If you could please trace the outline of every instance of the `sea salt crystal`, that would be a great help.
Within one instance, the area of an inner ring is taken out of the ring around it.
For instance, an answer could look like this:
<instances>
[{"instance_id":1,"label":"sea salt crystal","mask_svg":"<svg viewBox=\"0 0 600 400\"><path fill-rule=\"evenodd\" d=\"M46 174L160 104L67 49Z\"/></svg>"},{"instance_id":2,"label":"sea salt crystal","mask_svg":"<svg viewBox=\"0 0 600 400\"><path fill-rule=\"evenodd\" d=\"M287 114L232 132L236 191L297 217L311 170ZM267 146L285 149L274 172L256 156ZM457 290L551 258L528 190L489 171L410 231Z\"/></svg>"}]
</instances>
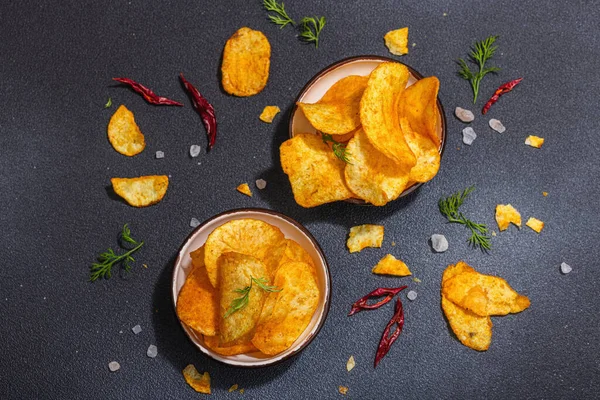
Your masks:
<instances>
[{"instance_id":1,"label":"sea salt crystal","mask_svg":"<svg viewBox=\"0 0 600 400\"><path fill-rule=\"evenodd\" d=\"M570 273L572 271L572 267L564 262L563 262L560 267L561 273L566 274Z\"/></svg>"},{"instance_id":2,"label":"sea salt crystal","mask_svg":"<svg viewBox=\"0 0 600 400\"><path fill-rule=\"evenodd\" d=\"M445 252L448 248L448 242L444 235L438 234L433 234L430 239L431 241L432 248L433 248L435 252Z\"/></svg>"},{"instance_id":3,"label":"sea salt crystal","mask_svg":"<svg viewBox=\"0 0 600 400\"><path fill-rule=\"evenodd\" d=\"M471 127L468 127L463 129L462 134L463 132L463 143L467 145L471 145L476 138L477 136L475 132Z\"/></svg>"},{"instance_id":4,"label":"sea salt crystal","mask_svg":"<svg viewBox=\"0 0 600 400\"><path fill-rule=\"evenodd\" d=\"M164 158L164 152L162 151L156 151L155 157L156 159L160 159Z\"/></svg>"},{"instance_id":5,"label":"sea salt crystal","mask_svg":"<svg viewBox=\"0 0 600 400\"><path fill-rule=\"evenodd\" d=\"M194 228L200 225L200 221L199 220L195 218L191 218L190 222L190 226Z\"/></svg>"},{"instance_id":6,"label":"sea salt crystal","mask_svg":"<svg viewBox=\"0 0 600 400\"><path fill-rule=\"evenodd\" d=\"M266 188L267 183L266 181L262 179L257 179L255 183L256 183L256 187L261 190Z\"/></svg>"},{"instance_id":7,"label":"sea salt crystal","mask_svg":"<svg viewBox=\"0 0 600 400\"><path fill-rule=\"evenodd\" d=\"M137 325L132 328L133 333L137 335L138 334L142 331L142 329L140 325Z\"/></svg>"},{"instance_id":8,"label":"sea salt crystal","mask_svg":"<svg viewBox=\"0 0 600 400\"><path fill-rule=\"evenodd\" d=\"M491 128L499 133L501 133L505 132L506 128L505 127L499 120L495 119L490 119L489 121L489 125Z\"/></svg>"},{"instance_id":9,"label":"sea salt crystal","mask_svg":"<svg viewBox=\"0 0 600 400\"><path fill-rule=\"evenodd\" d=\"M408 300L413 301L417 298L417 292L412 290L408 292L407 295Z\"/></svg>"},{"instance_id":10,"label":"sea salt crystal","mask_svg":"<svg viewBox=\"0 0 600 400\"><path fill-rule=\"evenodd\" d=\"M473 112L469 110L464 109L460 107L456 107L455 112L456 117L463 122L472 122L475 118Z\"/></svg>"},{"instance_id":11,"label":"sea salt crystal","mask_svg":"<svg viewBox=\"0 0 600 400\"><path fill-rule=\"evenodd\" d=\"M199 145L192 145L190 148L190 156L193 158L197 157L200 153L201 149Z\"/></svg>"},{"instance_id":12,"label":"sea salt crystal","mask_svg":"<svg viewBox=\"0 0 600 400\"><path fill-rule=\"evenodd\" d=\"M147 351L147 356L151 358L155 358L156 357L158 353L157 351L157 347L154 345L150 345Z\"/></svg>"},{"instance_id":13,"label":"sea salt crystal","mask_svg":"<svg viewBox=\"0 0 600 400\"><path fill-rule=\"evenodd\" d=\"M111 372L115 372L119 370L120 368L120 364L118 362L114 361L113 361L108 364L108 367Z\"/></svg>"}]
</instances>

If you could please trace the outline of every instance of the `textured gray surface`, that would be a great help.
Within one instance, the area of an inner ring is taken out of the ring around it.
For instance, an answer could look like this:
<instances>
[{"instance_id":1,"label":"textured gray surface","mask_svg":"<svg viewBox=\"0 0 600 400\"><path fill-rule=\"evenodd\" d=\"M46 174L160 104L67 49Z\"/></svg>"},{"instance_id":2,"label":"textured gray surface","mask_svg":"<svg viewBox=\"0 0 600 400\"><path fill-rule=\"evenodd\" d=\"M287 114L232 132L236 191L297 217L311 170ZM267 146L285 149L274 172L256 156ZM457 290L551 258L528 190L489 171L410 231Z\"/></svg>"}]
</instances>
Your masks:
<instances>
[{"instance_id":1,"label":"textured gray surface","mask_svg":"<svg viewBox=\"0 0 600 400\"><path fill-rule=\"evenodd\" d=\"M291 16L325 15L328 21L318 50L298 42L292 29L280 30L267 22L259 1L131 1L111 2L72 1L53 6L34 1L2 2L0 40L0 262L0 399L136 398L199 398L182 380L181 371L189 362L213 376L214 398L236 397L225 390L235 382L246 389L245 398L337 398L337 385L349 386L348 398L592 398L600 393L598 277L600 138L598 116L600 45L597 29L600 9L593 1L518 2L458 1L286 1ZM289 185L279 166L277 146L286 138L287 113L298 90L320 69L342 58L363 54L389 55L381 38L389 29L410 26L410 54L401 59L425 75L437 75L441 81L440 97L448 118L448 142L439 175L409 198L378 209L337 204L306 210L294 204ZM219 212L238 207L266 207L282 212L304 224L319 241L330 261L334 292L329 317L318 338L296 359L268 369L242 370L219 365L196 351L178 325L171 306L170 279L175 252L188 233L191 216L203 220ZM491 350L480 354L461 345L449 331L439 305L440 276L445 266L462 258L485 273L498 274L531 299L532 307L521 314L494 319L494 335ZM375 371L372 366L376 346L392 308L346 317L351 302L377 286L399 284L398 280L372 276L369 269L388 251L405 260L422 283L405 282L420 295L414 302L405 301L406 325L401 337ZM263 30L273 46L271 75L266 89L257 96L243 99L226 96L219 87L218 74L223 43L239 26ZM520 231L513 227L493 239L494 249L488 256L467 248L464 227L447 225L436 210L437 198L472 184L477 188L464 211L495 228L494 208L497 203L512 203L525 217L534 216L547 223L540 236L525 227ZM125 221L146 244L131 275L91 284L87 282L89 266L99 252L115 244L116 234ZM473 108L468 84L456 76L455 58L463 57L470 44L491 34L501 35L496 63L503 70L482 83L480 102ZM133 209L109 195L110 177L169 173L172 177L168 194L160 204L146 209ZM106 124L116 105L124 103L134 112L148 144L143 153L131 159L116 153L106 141ZM177 81L180 71L214 104L219 120L219 136L213 152L192 159L187 155L191 144L206 145L204 129ZM463 124L450 115L457 105L476 111L500 83L523 76L523 83L472 124L479 137L470 148L461 144ZM344 245L349 226L365 222L386 225L384 248L349 255ZM111 82L113 76L129 76L187 105L183 108L151 107L134 93ZM234 190L238 183L267 179L268 187L249 199ZM451 248L444 254L433 254L426 242L432 233L446 234ZM256 118L266 104L277 104L285 111L269 126ZM529 133L547 138L540 151L522 144ZM502 136L487 128L488 117L500 119L508 129ZM158 357L150 360L145 353L150 343L158 346ZM346 373L345 364L351 354L357 361L356 369ZM574 268L568 276L558 270L563 260ZM116 359L122 368L110 374L107 364ZM109 96L115 105L107 111L102 107ZM138 336L130 331L137 323L144 329ZM156 150L165 151L165 159L154 159Z\"/></svg>"}]
</instances>

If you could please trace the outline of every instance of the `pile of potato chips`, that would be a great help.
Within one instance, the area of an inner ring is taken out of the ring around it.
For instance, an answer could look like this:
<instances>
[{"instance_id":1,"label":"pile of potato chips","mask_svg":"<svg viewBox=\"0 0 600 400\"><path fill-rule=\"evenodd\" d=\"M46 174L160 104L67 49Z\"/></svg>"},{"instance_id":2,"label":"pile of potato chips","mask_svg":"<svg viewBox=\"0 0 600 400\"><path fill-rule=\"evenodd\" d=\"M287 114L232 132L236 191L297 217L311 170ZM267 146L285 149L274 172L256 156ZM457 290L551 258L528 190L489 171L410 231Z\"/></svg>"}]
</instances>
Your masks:
<instances>
[{"instance_id":1,"label":"pile of potato chips","mask_svg":"<svg viewBox=\"0 0 600 400\"><path fill-rule=\"evenodd\" d=\"M418 182L427 182L436 175L440 165L441 139L438 135L441 119L437 105L439 82L435 76L419 80L406 88L410 73L405 65L394 62L384 62L374 69L369 76L348 76L335 83L316 104L297 103L300 109L319 133L331 135L334 140L345 145L346 162L335 156L330 145L323 142L321 135L306 133L296 135L282 144L280 148L281 163L284 171L289 177L296 202L303 207L311 207L334 201L357 198L378 206L382 206L399 197L405 189Z\"/></svg>"},{"instance_id":2,"label":"pile of potato chips","mask_svg":"<svg viewBox=\"0 0 600 400\"><path fill-rule=\"evenodd\" d=\"M204 345L217 353L225 356L260 352L266 355L275 355L288 349L308 326L318 305L320 296L314 262L309 254L296 242L286 238L279 229L263 221L251 219L239 219L227 222L214 230L208 237L204 245L190 254L193 268L180 291L177 303L177 313L181 321L196 332L204 336ZM241 295L242 291L249 287L246 305L234 312L230 312L231 306ZM276 287L277 291L268 292L253 283L253 279L264 279L267 285Z\"/></svg>"}]
</instances>

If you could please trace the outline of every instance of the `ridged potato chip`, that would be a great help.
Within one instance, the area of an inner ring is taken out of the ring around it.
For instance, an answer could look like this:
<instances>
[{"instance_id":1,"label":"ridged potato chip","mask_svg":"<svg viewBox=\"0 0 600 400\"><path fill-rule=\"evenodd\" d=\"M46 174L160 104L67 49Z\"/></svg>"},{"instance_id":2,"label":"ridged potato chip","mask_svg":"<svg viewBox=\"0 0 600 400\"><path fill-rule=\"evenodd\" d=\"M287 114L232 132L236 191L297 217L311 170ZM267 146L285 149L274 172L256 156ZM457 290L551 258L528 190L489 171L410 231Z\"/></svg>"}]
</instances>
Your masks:
<instances>
[{"instance_id":1,"label":"ridged potato chip","mask_svg":"<svg viewBox=\"0 0 600 400\"><path fill-rule=\"evenodd\" d=\"M411 167L398 165L375 148L361 128L348 143L346 149L350 162L345 165L345 181L352 192L358 197L376 206L382 206L399 197L408 185Z\"/></svg>"},{"instance_id":2,"label":"ridged potato chip","mask_svg":"<svg viewBox=\"0 0 600 400\"><path fill-rule=\"evenodd\" d=\"M495 219L496 219L499 230L503 231L507 229L511 223L515 224L517 227L521 228L521 216L519 212L510 204L505 205L499 204L496 207Z\"/></svg>"},{"instance_id":3,"label":"ridged potato chip","mask_svg":"<svg viewBox=\"0 0 600 400\"><path fill-rule=\"evenodd\" d=\"M199 266L194 266L191 272L187 277L185 282L179 293L176 309L178 317L183 322L195 331L208 336L217 336L219 323L218 293L210 283L205 267L201 265Z\"/></svg>"},{"instance_id":4,"label":"ridged potato chip","mask_svg":"<svg viewBox=\"0 0 600 400\"><path fill-rule=\"evenodd\" d=\"M239 219L229 221L215 229L208 237L205 244L205 260L206 268L211 283L215 288L219 288L219 283L218 266L217 261L222 254L228 252L235 252L244 254L255 257L261 260L265 259L271 248L284 240L284 235L279 229L263 221L251 219ZM268 271L267 277L270 277L273 271Z\"/></svg>"},{"instance_id":5,"label":"ridged potato chip","mask_svg":"<svg viewBox=\"0 0 600 400\"><path fill-rule=\"evenodd\" d=\"M122 104L112 116L109 122L107 131L109 141L115 150L120 153L127 156L134 156L142 152L145 147L145 138L135 121L133 113Z\"/></svg>"},{"instance_id":6,"label":"ridged potato chip","mask_svg":"<svg viewBox=\"0 0 600 400\"><path fill-rule=\"evenodd\" d=\"M320 135L305 133L296 135L283 143L280 147L280 158L283 171L288 175L296 202L303 207L308 208L339 200L344 200L355 196L348 188L344 179L344 162L337 158L328 145L324 143Z\"/></svg>"},{"instance_id":7,"label":"ridged potato chip","mask_svg":"<svg viewBox=\"0 0 600 400\"><path fill-rule=\"evenodd\" d=\"M384 227L380 225L364 224L366 225L355 226L350 229L349 237L347 241L347 246L350 252L351 253L358 252L367 247L381 247L384 236Z\"/></svg>"},{"instance_id":8,"label":"ridged potato chip","mask_svg":"<svg viewBox=\"0 0 600 400\"><path fill-rule=\"evenodd\" d=\"M244 254L232 252L221 254L218 260L219 288L219 346L226 346L246 342L253 336L267 293L256 284L252 279L264 279L270 281L268 272L265 265L257 258ZM243 290L250 286L247 300L244 306L238 309L232 308L236 300L244 296Z\"/></svg>"},{"instance_id":9,"label":"ridged potato chip","mask_svg":"<svg viewBox=\"0 0 600 400\"><path fill-rule=\"evenodd\" d=\"M395 55L404 55L408 53L408 26L400 29L389 31L384 37L385 44L388 48L391 53Z\"/></svg>"},{"instance_id":10,"label":"ridged potato chip","mask_svg":"<svg viewBox=\"0 0 600 400\"><path fill-rule=\"evenodd\" d=\"M229 346L219 346L219 336L204 336L204 342L205 346L217 353L221 355L228 356L257 352L258 350L251 342L236 344Z\"/></svg>"},{"instance_id":11,"label":"ridged potato chip","mask_svg":"<svg viewBox=\"0 0 600 400\"><path fill-rule=\"evenodd\" d=\"M407 118L402 117L400 120L401 128L405 135L406 140L417 161L410 171L409 178L409 182L427 182L433 178L439 170L441 158L437 145L426 135L419 134L412 130Z\"/></svg>"},{"instance_id":12,"label":"ridged potato chip","mask_svg":"<svg viewBox=\"0 0 600 400\"><path fill-rule=\"evenodd\" d=\"M390 275L399 276L403 277L412 275L407 265L403 261L396 259L392 254L388 254L380 260L376 266L372 268L372 273L384 275Z\"/></svg>"},{"instance_id":13,"label":"ridged potato chip","mask_svg":"<svg viewBox=\"0 0 600 400\"><path fill-rule=\"evenodd\" d=\"M193 364L189 364L183 371L184 378L189 385L196 391L200 393L207 394L211 394L211 386L210 376L208 372L204 372L204 374L200 374L197 370Z\"/></svg>"},{"instance_id":14,"label":"ridged potato chip","mask_svg":"<svg viewBox=\"0 0 600 400\"><path fill-rule=\"evenodd\" d=\"M135 178L111 178L111 182L115 193L124 199L129 205L136 207L146 207L160 202L167 192L169 181L168 177L164 175L159 176L156 175L152 176L143 176Z\"/></svg>"},{"instance_id":15,"label":"ridged potato chip","mask_svg":"<svg viewBox=\"0 0 600 400\"><path fill-rule=\"evenodd\" d=\"M269 293L253 338L252 342L263 354L274 355L284 351L290 347L308 326L317 307L319 300L319 290L310 265L302 262L289 262L280 266L276 273L273 284L282 291Z\"/></svg>"},{"instance_id":16,"label":"ridged potato chip","mask_svg":"<svg viewBox=\"0 0 600 400\"><path fill-rule=\"evenodd\" d=\"M439 80L434 76L425 78L419 80L405 90L400 98L398 109L400 117L406 117L413 130L422 135L429 136L439 148L442 139L437 134L438 122L437 97L439 88Z\"/></svg>"},{"instance_id":17,"label":"ridged potato chip","mask_svg":"<svg viewBox=\"0 0 600 400\"><path fill-rule=\"evenodd\" d=\"M381 153L389 158L402 169L411 168L416 164L416 159L406 141L399 123L398 105L409 78L409 71L404 65L393 62L384 62L375 68L371 73L365 90L360 103L360 118L364 132L373 146Z\"/></svg>"},{"instance_id":18,"label":"ridged potato chip","mask_svg":"<svg viewBox=\"0 0 600 400\"><path fill-rule=\"evenodd\" d=\"M230 94L241 97L252 96L262 91L266 85L269 75L271 49L269 41L262 32L245 27L242 27L229 38L225 45L221 69L222 75L222 84L225 91Z\"/></svg>"}]
</instances>

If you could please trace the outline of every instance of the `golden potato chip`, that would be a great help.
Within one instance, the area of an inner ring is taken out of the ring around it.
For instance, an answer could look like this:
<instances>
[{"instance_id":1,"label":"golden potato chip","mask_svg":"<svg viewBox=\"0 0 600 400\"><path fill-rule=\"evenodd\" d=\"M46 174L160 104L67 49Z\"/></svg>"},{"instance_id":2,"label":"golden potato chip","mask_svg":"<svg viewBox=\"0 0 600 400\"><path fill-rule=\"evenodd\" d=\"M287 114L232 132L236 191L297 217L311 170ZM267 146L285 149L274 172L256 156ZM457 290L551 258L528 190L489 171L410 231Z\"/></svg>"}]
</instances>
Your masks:
<instances>
[{"instance_id":1,"label":"golden potato chip","mask_svg":"<svg viewBox=\"0 0 600 400\"><path fill-rule=\"evenodd\" d=\"M384 36L385 44L388 48L391 53L395 55L404 55L408 53L408 27L390 31Z\"/></svg>"},{"instance_id":2,"label":"golden potato chip","mask_svg":"<svg viewBox=\"0 0 600 400\"><path fill-rule=\"evenodd\" d=\"M405 90L400 98L398 110L401 117L406 117L412 129L419 134L430 137L438 147L441 143L441 139L438 135L438 121L437 98L439 87L439 80L434 76L425 78L419 80Z\"/></svg>"},{"instance_id":3,"label":"golden potato chip","mask_svg":"<svg viewBox=\"0 0 600 400\"><path fill-rule=\"evenodd\" d=\"M165 195L167 191L169 180L166 175L155 176L143 176L135 178L111 178L111 182L115 193L124 199L129 205L136 207L146 207L160 202Z\"/></svg>"},{"instance_id":4,"label":"golden potato chip","mask_svg":"<svg viewBox=\"0 0 600 400\"><path fill-rule=\"evenodd\" d=\"M331 86L319 101L321 103L338 103L343 102L349 99L354 99L358 98L359 102L363 94L368 81L368 76L350 75L339 80Z\"/></svg>"},{"instance_id":5,"label":"golden potato chip","mask_svg":"<svg viewBox=\"0 0 600 400\"><path fill-rule=\"evenodd\" d=\"M457 264L448 266L443 273L442 278L442 283L459 274L466 271L475 271L474 269L463 261L459 261Z\"/></svg>"},{"instance_id":6,"label":"golden potato chip","mask_svg":"<svg viewBox=\"0 0 600 400\"><path fill-rule=\"evenodd\" d=\"M331 135L334 140L340 143L345 143L352 139L357 131L358 130L355 130L348 133L340 135ZM362 128L357 128L360 129Z\"/></svg>"},{"instance_id":7,"label":"golden potato chip","mask_svg":"<svg viewBox=\"0 0 600 400\"><path fill-rule=\"evenodd\" d=\"M219 326L218 293L211 284L204 266L194 266L179 293L176 309L177 314L181 321L194 330L204 335L211 336L217 335Z\"/></svg>"},{"instance_id":8,"label":"golden potato chip","mask_svg":"<svg viewBox=\"0 0 600 400\"><path fill-rule=\"evenodd\" d=\"M266 297L268 293L261 288L257 281L269 282L269 275L265 265L257 258L244 254L232 252L228 252L221 255L218 260L219 286L219 313L220 317L219 326L219 346L225 346L239 342L245 342L252 337Z\"/></svg>"},{"instance_id":9,"label":"golden potato chip","mask_svg":"<svg viewBox=\"0 0 600 400\"><path fill-rule=\"evenodd\" d=\"M405 168L412 168L416 163L416 159L406 141L399 123L398 103L405 89L409 76L409 72L405 65L393 62L383 62L371 72L365 91L360 102L360 119L364 132L373 146L399 166Z\"/></svg>"},{"instance_id":10,"label":"golden potato chip","mask_svg":"<svg viewBox=\"0 0 600 400\"><path fill-rule=\"evenodd\" d=\"M527 226L538 233L540 233L544 227L544 222L535 218L531 217L530 217L526 223Z\"/></svg>"},{"instance_id":11,"label":"golden potato chip","mask_svg":"<svg viewBox=\"0 0 600 400\"><path fill-rule=\"evenodd\" d=\"M273 120L277 114L281 111L279 107L277 106L266 106L263 111L259 117L260 120L267 123L272 123Z\"/></svg>"},{"instance_id":12,"label":"golden potato chip","mask_svg":"<svg viewBox=\"0 0 600 400\"><path fill-rule=\"evenodd\" d=\"M355 135L347 144L346 151L350 160L345 167L345 180L351 191L358 197L376 206L382 206L399 197L407 186L410 172L410 167L399 165L378 151L369 140L362 129L359 129Z\"/></svg>"},{"instance_id":13,"label":"golden potato chip","mask_svg":"<svg viewBox=\"0 0 600 400\"><path fill-rule=\"evenodd\" d=\"M183 375L187 383L196 391L200 393L207 394L211 394L210 377L209 372L204 372L204 374L200 374L197 370L193 364L189 364L183 371Z\"/></svg>"},{"instance_id":14,"label":"golden potato chip","mask_svg":"<svg viewBox=\"0 0 600 400\"><path fill-rule=\"evenodd\" d=\"M411 272L406 264L402 261L397 259L391 254L387 254L386 256L382 258L376 266L372 268L372 273L384 275L406 276L410 276Z\"/></svg>"},{"instance_id":15,"label":"golden potato chip","mask_svg":"<svg viewBox=\"0 0 600 400\"><path fill-rule=\"evenodd\" d=\"M442 285L442 294L450 301L459 306L480 316L503 315L510 313L518 313L529 307L530 302L528 298L519 294L509 286L505 280L496 276L485 275L473 270L471 271L464 271L443 282Z\"/></svg>"},{"instance_id":16,"label":"golden potato chip","mask_svg":"<svg viewBox=\"0 0 600 400\"><path fill-rule=\"evenodd\" d=\"M307 327L311 320L319 302L319 289L310 265L302 262L289 262L280 266L276 273L273 284L282 291L269 293L267 300L255 332L252 342L262 353L269 355L273 355L284 351L291 346Z\"/></svg>"},{"instance_id":17,"label":"golden potato chip","mask_svg":"<svg viewBox=\"0 0 600 400\"><path fill-rule=\"evenodd\" d=\"M221 255L226 252L235 252L253 256L261 260L265 259L266 256L272 247L284 240L284 235L279 229L263 221L251 219L240 219L229 221L215 229L208 237L205 244L205 260L206 268L211 284L218 289L218 270L217 261Z\"/></svg>"},{"instance_id":18,"label":"golden potato chip","mask_svg":"<svg viewBox=\"0 0 600 400\"><path fill-rule=\"evenodd\" d=\"M189 254L192 260L192 265L195 267L205 267L204 256L205 258L205 250L204 245Z\"/></svg>"},{"instance_id":19,"label":"golden potato chip","mask_svg":"<svg viewBox=\"0 0 600 400\"><path fill-rule=\"evenodd\" d=\"M269 271L274 275L278 268L282 265L289 262L296 261L303 262L309 264L316 278L316 272L314 262L309 254L296 242L290 239L285 239L277 245L271 248L263 260Z\"/></svg>"},{"instance_id":20,"label":"golden potato chip","mask_svg":"<svg viewBox=\"0 0 600 400\"><path fill-rule=\"evenodd\" d=\"M536 136L531 135L527 137L525 141L525 144L536 148L541 148L544 142L544 138L543 138Z\"/></svg>"},{"instance_id":21,"label":"golden potato chip","mask_svg":"<svg viewBox=\"0 0 600 400\"><path fill-rule=\"evenodd\" d=\"M437 146L428 136L419 134L412 130L407 118L402 117L400 120L401 128L404 133L407 142L417 161L415 165L410 169L408 188L411 182L426 182L432 179L438 172L440 165L441 157Z\"/></svg>"},{"instance_id":22,"label":"golden potato chip","mask_svg":"<svg viewBox=\"0 0 600 400\"><path fill-rule=\"evenodd\" d=\"M470 348L480 351L484 351L488 349L491 343L492 335L492 322L490 316L479 316L460 307L451 302L442 294L441 301L442 308L452 330L461 343Z\"/></svg>"},{"instance_id":23,"label":"golden potato chip","mask_svg":"<svg viewBox=\"0 0 600 400\"><path fill-rule=\"evenodd\" d=\"M108 139L115 150L120 153L127 156L134 156L142 152L145 147L145 140L143 135L135 121L133 113L127 109L124 105L121 105L112 116L108 125Z\"/></svg>"},{"instance_id":24,"label":"golden potato chip","mask_svg":"<svg viewBox=\"0 0 600 400\"><path fill-rule=\"evenodd\" d=\"M498 204L496 207L496 213L495 218L497 222L499 230L503 231L507 229L510 223L514 223L517 227L521 228L521 215L512 205L508 204L506 205Z\"/></svg>"},{"instance_id":25,"label":"golden potato chip","mask_svg":"<svg viewBox=\"0 0 600 400\"><path fill-rule=\"evenodd\" d=\"M250 197L253 195L251 190L248 184L246 183L241 183L236 189L237 191Z\"/></svg>"},{"instance_id":26,"label":"golden potato chip","mask_svg":"<svg viewBox=\"0 0 600 400\"><path fill-rule=\"evenodd\" d=\"M251 353L257 352L258 350L251 342L236 344L229 346L219 346L219 336L204 336L204 343L206 347L217 353L221 355L228 356Z\"/></svg>"},{"instance_id":27,"label":"golden potato chip","mask_svg":"<svg viewBox=\"0 0 600 400\"><path fill-rule=\"evenodd\" d=\"M347 241L347 246L350 252L351 253L358 252L367 247L381 247L384 236L384 227L380 225L364 224L366 225L355 226L350 229L349 237Z\"/></svg>"},{"instance_id":28,"label":"golden potato chip","mask_svg":"<svg viewBox=\"0 0 600 400\"><path fill-rule=\"evenodd\" d=\"M225 91L230 94L242 97L255 95L263 90L267 83L269 75L271 48L268 40L262 32L245 27L242 27L231 36L225 45L221 69L222 75L222 84Z\"/></svg>"},{"instance_id":29,"label":"golden potato chip","mask_svg":"<svg viewBox=\"0 0 600 400\"><path fill-rule=\"evenodd\" d=\"M328 145L324 143L320 135L305 133L296 135L283 143L280 147L281 164L284 172L288 175L292 188L295 200L300 206L308 208L335 201L348 199L354 196L347 186L343 176L344 167L345 163L336 157Z\"/></svg>"}]
</instances>

